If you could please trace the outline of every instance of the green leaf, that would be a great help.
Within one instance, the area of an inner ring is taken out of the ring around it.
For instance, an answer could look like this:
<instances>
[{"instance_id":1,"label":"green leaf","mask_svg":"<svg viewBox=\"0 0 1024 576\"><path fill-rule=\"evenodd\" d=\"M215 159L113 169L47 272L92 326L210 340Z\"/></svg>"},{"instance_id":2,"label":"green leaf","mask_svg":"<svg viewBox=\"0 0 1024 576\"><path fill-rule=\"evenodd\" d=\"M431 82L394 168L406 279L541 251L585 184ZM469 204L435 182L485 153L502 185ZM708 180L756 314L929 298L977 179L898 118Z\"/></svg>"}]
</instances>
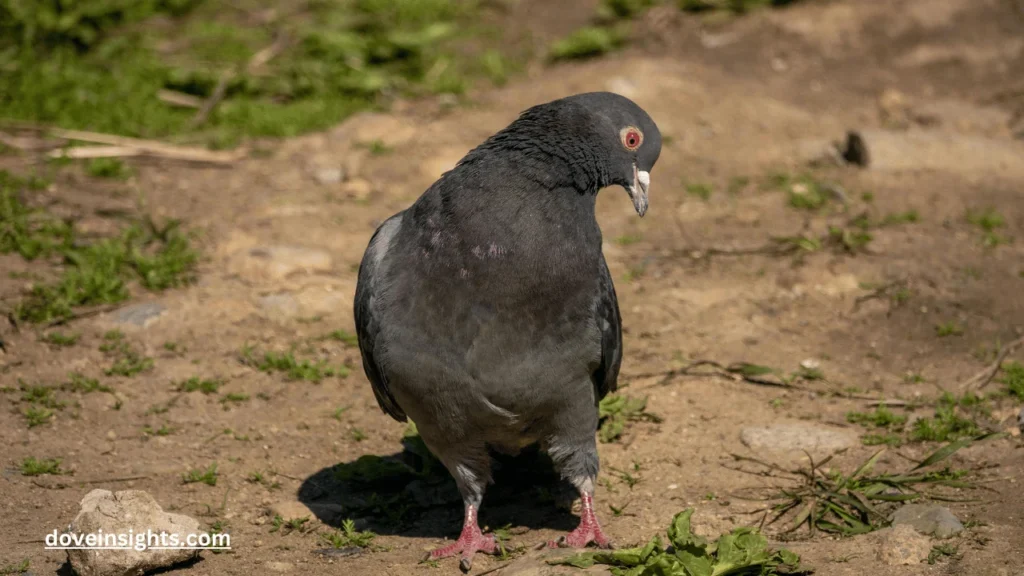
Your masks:
<instances>
[{"instance_id":1,"label":"green leaf","mask_svg":"<svg viewBox=\"0 0 1024 576\"><path fill-rule=\"evenodd\" d=\"M951 443L937 450L931 454L911 470L917 470L932 465L945 459L962 448L975 442L980 441L996 436L1001 436L1001 433L988 433L969 438L965 438Z\"/></svg>"},{"instance_id":2,"label":"green leaf","mask_svg":"<svg viewBox=\"0 0 1024 576\"><path fill-rule=\"evenodd\" d=\"M694 511L694 508L688 508L683 511L675 515L671 524L668 530L668 537L676 551L686 551L698 556L706 555L706 541L702 538L692 534L690 528L690 519Z\"/></svg>"},{"instance_id":3,"label":"green leaf","mask_svg":"<svg viewBox=\"0 0 1024 576\"><path fill-rule=\"evenodd\" d=\"M687 576L711 576L713 572L712 561L709 557L703 555L699 556L683 551L676 551L676 557L679 562L686 571Z\"/></svg>"}]
</instances>

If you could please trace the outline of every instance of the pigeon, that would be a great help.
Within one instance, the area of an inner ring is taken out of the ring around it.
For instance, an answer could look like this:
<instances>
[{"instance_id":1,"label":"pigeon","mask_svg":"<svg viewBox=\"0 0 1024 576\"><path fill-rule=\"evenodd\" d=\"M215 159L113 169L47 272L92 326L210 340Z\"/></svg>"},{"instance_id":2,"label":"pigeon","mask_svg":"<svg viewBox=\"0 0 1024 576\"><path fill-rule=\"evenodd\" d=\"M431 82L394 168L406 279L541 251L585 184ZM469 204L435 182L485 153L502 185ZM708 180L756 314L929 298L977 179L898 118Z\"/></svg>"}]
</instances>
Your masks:
<instances>
[{"instance_id":1,"label":"pigeon","mask_svg":"<svg viewBox=\"0 0 1024 576\"><path fill-rule=\"evenodd\" d=\"M373 233L360 264L353 312L363 366L380 409L401 423L411 418L428 448L452 474L464 502L464 526L456 542L429 553L430 561L461 554L460 568L469 571L475 552L497 553L495 537L481 533L476 517L491 476L490 450L511 455L536 444L550 456L559 474L576 487L583 502L579 527L548 546L611 546L596 517L593 498L599 463L595 438L600 400L615 389L622 358L621 320L614 286L602 250L602 235L595 216L596 195L601 188L622 186L640 217L647 213L650 172L661 152L661 133L650 116L630 99L607 91L578 94L532 107L470 152L426 190L411 206L387 219Z\"/></svg>"}]
</instances>

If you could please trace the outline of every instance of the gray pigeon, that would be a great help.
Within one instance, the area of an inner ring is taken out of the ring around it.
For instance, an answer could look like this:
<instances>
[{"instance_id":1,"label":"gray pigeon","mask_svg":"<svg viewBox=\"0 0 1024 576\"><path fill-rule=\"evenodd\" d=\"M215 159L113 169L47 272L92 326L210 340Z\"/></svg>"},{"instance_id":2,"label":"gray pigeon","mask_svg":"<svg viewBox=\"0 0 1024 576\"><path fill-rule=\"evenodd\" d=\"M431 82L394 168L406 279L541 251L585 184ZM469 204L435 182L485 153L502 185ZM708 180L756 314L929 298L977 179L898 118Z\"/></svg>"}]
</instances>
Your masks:
<instances>
[{"instance_id":1,"label":"gray pigeon","mask_svg":"<svg viewBox=\"0 0 1024 576\"><path fill-rule=\"evenodd\" d=\"M614 287L602 251L602 235L595 217L596 195L601 188L619 184L627 191L639 216L647 212L650 171L660 155L661 133L646 112L626 97L603 92L578 94L527 109L510 125L470 152L408 208L384 221L372 236L361 263L355 297L355 320L364 369L380 407L398 421L414 420L425 443L452 474L465 503L464 525L457 542L429 553L429 560L462 554L461 567L468 571L475 551L496 552L494 535L483 535L476 520L486 485L491 481L489 448L508 454L538 443L551 457L561 475L577 488L582 498L581 522L573 532L550 545L611 547L595 516L592 498L599 465L595 439L599 401L615 388L622 356L620 316Z\"/></svg>"}]
</instances>

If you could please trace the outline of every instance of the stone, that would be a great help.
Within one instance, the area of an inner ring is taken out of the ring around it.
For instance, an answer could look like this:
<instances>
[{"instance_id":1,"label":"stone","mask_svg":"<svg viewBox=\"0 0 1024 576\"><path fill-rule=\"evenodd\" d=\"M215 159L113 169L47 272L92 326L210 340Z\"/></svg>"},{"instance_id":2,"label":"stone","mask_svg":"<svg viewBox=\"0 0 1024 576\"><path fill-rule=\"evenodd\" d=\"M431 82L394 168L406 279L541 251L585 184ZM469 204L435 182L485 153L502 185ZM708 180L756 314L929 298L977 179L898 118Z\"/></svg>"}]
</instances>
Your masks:
<instances>
[{"instance_id":1,"label":"stone","mask_svg":"<svg viewBox=\"0 0 1024 576\"><path fill-rule=\"evenodd\" d=\"M898 525L875 532L875 536L878 540L878 558L887 565L916 565L926 560L932 548L930 539L918 533L908 525Z\"/></svg>"},{"instance_id":2,"label":"stone","mask_svg":"<svg viewBox=\"0 0 1024 576\"><path fill-rule=\"evenodd\" d=\"M287 318L291 318L299 315L299 304L295 296L289 293L279 293L262 296L258 299L258 306L266 312L270 317Z\"/></svg>"},{"instance_id":3,"label":"stone","mask_svg":"<svg viewBox=\"0 0 1024 576\"><path fill-rule=\"evenodd\" d=\"M838 430L801 423L779 424L761 427L748 427L741 430L740 437L743 444L756 451L766 451L780 453L801 453L805 450L813 455L827 455L837 450L855 445L859 443L857 434L848 430Z\"/></svg>"},{"instance_id":4,"label":"stone","mask_svg":"<svg viewBox=\"0 0 1024 576\"><path fill-rule=\"evenodd\" d=\"M270 561L265 563L265 567L269 570L275 572L288 572L294 569L295 565L291 563L287 562L275 561Z\"/></svg>"},{"instance_id":5,"label":"stone","mask_svg":"<svg viewBox=\"0 0 1024 576\"><path fill-rule=\"evenodd\" d=\"M278 515L284 520L289 520L307 517L312 521L318 520L326 524L333 524L344 518L345 509L341 504L327 503L306 503L295 500L274 503L269 506L269 513L271 517Z\"/></svg>"},{"instance_id":6,"label":"stone","mask_svg":"<svg viewBox=\"0 0 1024 576\"><path fill-rule=\"evenodd\" d=\"M117 310L112 316L113 323L142 328L149 326L166 311L166 307L160 303L154 302L150 302L126 306Z\"/></svg>"},{"instance_id":7,"label":"stone","mask_svg":"<svg viewBox=\"0 0 1024 576\"><path fill-rule=\"evenodd\" d=\"M97 489L88 493L81 501L81 508L67 530L73 534L127 534L130 530L135 534L145 534L147 530L157 533L177 534L179 541L184 542L187 535L205 533L196 520L184 515L164 512L154 498L145 491L129 490L113 493L109 490ZM200 550L137 550L133 548L125 550L67 550L68 561L79 576L134 576L191 560L199 555Z\"/></svg>"},{"instance_id":8,"label":"stone","mask_svg":"<svg viewBox=\"0 0 1024 576\"><path fill-rule=\"evenodd\" d=\"M274 280L282 279L298 272L312 273L317 272L326 272L331 270L333 263L331 255L326 251L321 249L297 246L281 245L271 245L252 248L243 254L240 263L241 271L247 275L265 276Z\"/></svg>"},{"instance_id":9,"label":"stone","mask_svg":"<svg viewBox=\"0 0 1024 576\"><path fill-rule=\"evenodd\" d=\"M869 130L858 131L865 157L870 157L870 170L882 172L892 172L930 170L944 172L953 169L959 174L969 177L1024 177L1024 164L1018 160L1024 155L1024 146L1013 141L968 134L960 134L944 130L912 129L903 131Z\"/></svg>"},{"instance_id":10,"label":"stone","mask_svg":"<svg viewBox=\"0 0 1024 576\"><path fill-rule=\"evenodd\" d=\"M911 503L903 506L895 511L890 519L894 526L901 525L909 526L923 534L932 535L938 538L947 538L959 533L964 530L964 526L949 509L941 506L929 504L919 504Z\"/></svg>"},{"instance_id":11,"label":"stone","mask_svg":"<svg viewBox=\"0 0 1024 576\"><path fill-rule=\"evenodd\" d=\"M335 167L331 168L319 168L314 170L313 175L318 182L323 185L328 185L340 183L344 180L345 174L344 170L339 167Z\"/></svg>"},{"instance_id":12,"label":"stone","mask_svg":"<svg viewBox=\"0 0 1024 576\"><path fill-rule=\"evenodd\" d=\"M358 178L346 182L341 188L341 192L346 196L358 200L365 200L369 198L373 192L373 187L371 183L364 179Z\"/></svg>"}]
</instances>

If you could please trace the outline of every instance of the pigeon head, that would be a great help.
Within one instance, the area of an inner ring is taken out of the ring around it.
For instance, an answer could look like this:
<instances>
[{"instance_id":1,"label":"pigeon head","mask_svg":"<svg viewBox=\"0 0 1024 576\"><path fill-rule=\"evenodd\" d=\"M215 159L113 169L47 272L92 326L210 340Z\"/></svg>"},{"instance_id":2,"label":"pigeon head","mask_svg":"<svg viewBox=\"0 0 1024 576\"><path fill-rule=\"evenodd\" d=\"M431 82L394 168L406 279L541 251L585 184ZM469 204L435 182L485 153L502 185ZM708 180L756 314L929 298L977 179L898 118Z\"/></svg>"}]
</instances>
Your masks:
<instances>
[{"instance_id":1,"label":"pigeon head","mask_svg":"<svg viewBox=\"0 0 1024 576\"><path fill-rule=\"evenodd\" d=\"M465 165L481 161L496 153L503 156L514 155L524 160L517 163L521 170L544 170L544 180L569 186L581 193L596 193L601 188L615 185L622 186L628 193L638 214L642 217L647 210L650 172L660 155L662 139L658 128L648 114L630 99L617 94L605 92L593 92L575 95L538 105L526 110L514 122L469 153L460 163Z\"/></svg>"},{"instance_id":2,"label":"pigeon head","mask_svg":"<svg viewBox=\"0 0 1024 576\"><path fill-rule=\"evenodd\" d=\"M585 128L579 132L585 139L592 153L591 162L598 165L589 167L600 175L598 187L621 185L628 193L638 214L642 217L647 212L650 181L650 172L660 156L662 141L659 129L647 113L630 99L617 94L605 92L596 92L576 95L554 102L582 108Z\"/></svg>"}]
</instances>

